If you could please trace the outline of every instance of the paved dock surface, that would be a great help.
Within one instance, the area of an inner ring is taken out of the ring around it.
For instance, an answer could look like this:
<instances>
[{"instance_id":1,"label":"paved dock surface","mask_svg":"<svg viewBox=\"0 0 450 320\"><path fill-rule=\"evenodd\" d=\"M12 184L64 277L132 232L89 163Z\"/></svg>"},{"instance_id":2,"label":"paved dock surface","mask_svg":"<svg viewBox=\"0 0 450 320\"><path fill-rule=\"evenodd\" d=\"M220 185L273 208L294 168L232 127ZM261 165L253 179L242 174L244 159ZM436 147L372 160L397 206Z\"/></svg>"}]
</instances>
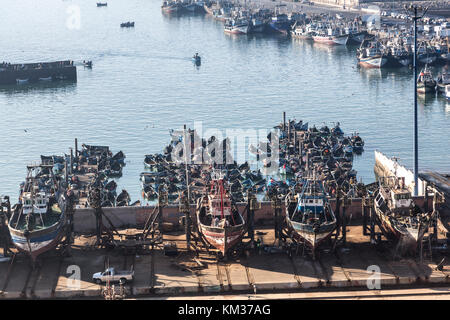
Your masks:
<instances>
[{"instance_id":1,"label":"paved dock surface","mask_svg":"<svg viewBox=\"0 0 450 320\"><path fill-rule=\"evenodd\" d=\"M125 285L128 298L151 297L188 297L201 296L206 299L223 295L234 295L238 297L260 297L273 298L280 297L322 299L329 298L343 299L359 297L366 299L377 297L389 298L386 294L367 289L367 282L373 274L368 268L378 267L381 290L402 289L411 288L411 292L402 291L402 296L410 295L420 297L435 293L441 298L448 298L450 266L444 266L440 272L435 266L443 256L428 257L421 262L413 257L394 260L390 250L377 248L369 244L366 238L362 236L362 226L350 226L348 230L348 241L346 247L340 247L334 252L324 249L315 261L300 252L292 257L276 247L270 247L275 244L272 229L259 229L257 235L267 247L265 250L251 251L234 260L219 261L212 255L202 252L197 256L193 253L185 252L184 234L165 235L164 241L176 241L178 254L172 257L165 256L162 248L146 251L147 254L125 255L118 250L99 249L92 246L95 237L77 237L75 244L71 250L71 256L62 258L55 253L47 253L33 271L28 260L23 256L17 255L13 262L0 262L0 298L100 298L104 285L98 285L92 281L92 274L103 270L108 266L126 270L135 269L135 281ZM413 291L427 286L429 293ZM72 280L79 269L80 282Z\"/></svg>"}]
</instances>

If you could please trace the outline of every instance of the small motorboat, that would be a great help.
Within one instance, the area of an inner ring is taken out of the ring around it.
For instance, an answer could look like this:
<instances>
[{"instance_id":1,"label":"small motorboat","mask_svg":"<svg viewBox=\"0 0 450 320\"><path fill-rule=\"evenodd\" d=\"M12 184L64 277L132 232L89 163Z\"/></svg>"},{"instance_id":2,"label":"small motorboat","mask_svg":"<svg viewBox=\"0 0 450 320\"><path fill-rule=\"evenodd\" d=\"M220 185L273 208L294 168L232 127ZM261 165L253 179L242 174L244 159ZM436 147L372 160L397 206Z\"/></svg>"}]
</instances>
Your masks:
<instances>
[{"instance_id":1,"label":"small motorboat","mask_svg":"<svg viewBox=\"0 0 450 320\"><path fill-rule=\"evenodd\" d=\"M201 63L201 58L198 54L197 52L192 58L193 61L198 67Z\"/></svg>"},{"instance_id":2,"label":"small motorboat","mask_svg":"<svg viewBox=\"0 0 450 320\"><path fill-rule=\"evenodd\" d=\"M121 22L120 27L128 27L126 28L130 27L134 27L135 22L134 24L134 22L125 22L127 23L122 23Z\"/></svg>"},{"instance_id":3,"label":"small motorboat","mask_svg":"<svg viewBox=\"0 0 450 320\"><path fill-rule=\"evenodd\" d=\"M87 61L83 60L83 66L88 68L92 68L92 61Z\"/></svg>"},{"instance_id":4,"label":"small motorboat","mask_svg":"<svg viewBox=\"0 0 450 320\"><path fill-rule=\"evenodd\" d=\"M107 6L107 2L103 3L97 3L97 7L100 7Z\"/></svg>"}]
</instances>

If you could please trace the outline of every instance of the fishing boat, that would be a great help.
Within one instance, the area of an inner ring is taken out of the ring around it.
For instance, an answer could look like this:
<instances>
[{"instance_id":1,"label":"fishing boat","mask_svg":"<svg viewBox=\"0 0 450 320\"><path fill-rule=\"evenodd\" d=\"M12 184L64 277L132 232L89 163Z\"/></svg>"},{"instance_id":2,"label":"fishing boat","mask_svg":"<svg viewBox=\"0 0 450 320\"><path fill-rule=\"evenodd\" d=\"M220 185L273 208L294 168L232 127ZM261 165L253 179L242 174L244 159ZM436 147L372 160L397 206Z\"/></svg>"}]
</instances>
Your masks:
<instances>
[{"instance_id":1,"label":"fishing boat","mask_svg":"<svg viewBox=\"0 0 450 320\"><path fill-rule=\"evenodd\" d=\"M381 68L386 65L388 60L386 56L382 51L380 43L377 41L370 41L364 40L357 52L358 64L364 67L369 68Z\"/></svg>"},{"instance_id":2,"label":"fishing boat","mask_svg":"<svg viewBox=\"0 0 450 320\"><path fill-rule=\"evenodd\" d=\"M197 207L197 215L198 229L200 233L209 244L218 250L223 257L242 240L245 230L245 223L243 218L237 209L225 187L223 177L212 178L209 194L203 196L199 199Z\"/></svg>"},{"instance_id":3,"label":"fishing boat","mask_svg":"<svg viewBox=\"0 0 450 320\"><path fill-rule=\"evenodd\" d=\"M193 62L198 66L201 65L201 58L198 54L197 52L192 58Z\"/></svg>"},{"instance_id":4,"label":"fishing boat","mask_svg":"<svg viewBox=\"0 0 450 320\"><path fill-rule=\"evenodd\" d=\"M287 35L290 28L290 22L287 15L285 14L275 14L271 19L271 20L268 25L270 29L272 32L285 34Z\"/></svg>"},{"instance_id":5,"label":"fishing boat","mask_svg":"<svg viewBox=\"0 0 450 320\"><path fill-rule=\"evenodd\" d=\"M353 134L351 138L351 142L353 149L354 152L358 154L362 153L364 145L364 142L362 138L356 133L354 134Z\"/></svg>"},{"instance_id":6,"label":"fishing boat","mask_svg":"<svg viewBox=\"0 0 450 320\"><path fill-rule=\"evenodd\" d=\"M178 2L174 1L164 1L161 7L162 11L165 13L174 13L178 12L181 8L181 6Z\"/></svg>"},{"instance_id":7,"label":"fishing boat","mask_svg":"<svg viewBox=\"0 0 450 320\"><path fill-rule=\"evenodd\" d=\"M436 82L433 78L432 74L427 65L425 65L425 67L421 72L418 77L417 82L417 92L423 94L434 93L436 89Z\"/></svg>"},{"instance_id":8,"label":"fishing boat","mask_svg":"<svg viewBox=\"0 0 450 320\"><path fill-rule=\"evenodd\" d=\"M125 28L134 27L135 23L136 22L129 22L129 21L125 23L121 23L120 26L122 28L127 27Z\"/></svg>"},{"instance_id":9,"label":"fishing boat","mask_svg":"<svg viewBox=\"0 0 450 320\"><path fill-rule=\"evenodd\" d=\"M224 32L230 34L246 34L250 31L250 26L249 21L243 18L238 18L240 19L230 19L226 20L224 27Z\"/></svg>"},{"instance_id":10,"label":"fishing boat","mask_svg":"<svg viewBox=\"0 0 450 320\"><path fill-rule=\"evenodd\" d=\"M438 93L442 94L446 94L445 93L446 86L450 84L450 72L447 71L449 70L445 70L439 75L436 82L437 84L436 88Z\"/></svg>"},{"instance_id":11,"label":"fishing boat","mask_svg":"<svg viewBox=\"0 0 450 320\"><path fill-rule=\"evenodd\" d=\"M314 42L323 43L323 44L332 45L346 45L349 38L349 34L339 34L339 33L338 29L331 28L327 28L327 29L318 30L313 36L313 38Z\"/></svg>"},{"instance_id":12,"label":"fishing boat","mask_svg":"<svg viewBox=\"0 0 450 320\"><path fill-rule=\"evenodd\" d=\"M296 26L291 32L291 36L294 38L306 40L312 40L313 38L313 33L307 26L303 26L299 25L301 26Z\"/></svg>"},{"instance_id":13,"label":"fishing boat","mask_svg":"<svg viewBox=\"0 0 450 320\"><path fill-rule=\"evenodd\" d=\"M105 3L97 3L97 7L100 7L107 6L107 5L106 1Z\"/></svg>"},{"instance_id":14,"label":"fishing boat","mask_svg":"<svg viewBox=\"0 0 450 320\"><path fill-rule=\"evenodd\" d=\"M92 68L92 61L87 61L83 60L83 66L87 68Z\"/></svg>"},{"instance_id":15,"label":"fishing boat","mask_svg":"<svg viewBox=\"0 0 450 320\"><path fill-rule=\"evenodd\" d=\"M13 244L21 251L29 255L33 261L41 254L53 248L58 244L62 237L66 219L65 210L65 198L53 173L53 165L39 165L37 166L27 166L28 173L20 194L19 203L13 213L9 221L8 226Z\"/></svg>"},{"instance_id":16,"label":"fishing boat","mask_svg":"<svg viewBox=\"0 0 450 320\"><path fill-rule=\"evenodd\" d=\"M303 184L300 195L299 193L295 197L298 200L289 202L289 197L286 198L286 223L294 239L302 242L311 249L314 258L315 256L315 250L327 239L331 236L332 232L336 229L337 223L336 217L328 201L326 193L324 189L322 181L317 180L314 173L313 177L308 177L302 180Z\"/></svg>"},{"instance_id":17,"label":"fishing boat","mask_svg":"<svg viewBox=\"0 0 450 320\"><path fill-rule=\"evenodd\" d=\"M438 55L436 52L435 48L431 46L424 42L423 42L419 44L417 51L417 59L420 64L426 65L430 65L434 63L437 59Z\"/></svg>"},{"instance_id":18,"label":"fishing boat","mask_svg":"<svg viewBox=\"0 0 450 320\"><path fill-rule=\"evenodd\" d=\"M398 45L390 47L390 52L396 66L408 66L412 64L412 55L402 46Z\"/></svg>"},{"instance_id":19,"label":"fishing boat","mask_svg":"<svg viewBox=\"0 0 450 320\"><path fill-rule=\"evenodd\" d=\"M263 20L257 17L250 19L250 25L249 32L252 33L260 33L264 32L265 26L265 24Z\"/></svg>"},{"instance_id":20,"label":"fishing boat","mask_svg":"<svg viewBox=\"0 0 450 320\"><path fill-rule=\"evenodd\" d=\"M382 232L384 232L386 237L399 241L405 250L415 250L418 244L421 240L428 226L429 220L429 214L425 214L415 205L410 192L405 186L404 178L390 177L381 177L379 183L379 187L375 194L374 207L376 216L382 227Z\"/></svg>"}]
</instances>

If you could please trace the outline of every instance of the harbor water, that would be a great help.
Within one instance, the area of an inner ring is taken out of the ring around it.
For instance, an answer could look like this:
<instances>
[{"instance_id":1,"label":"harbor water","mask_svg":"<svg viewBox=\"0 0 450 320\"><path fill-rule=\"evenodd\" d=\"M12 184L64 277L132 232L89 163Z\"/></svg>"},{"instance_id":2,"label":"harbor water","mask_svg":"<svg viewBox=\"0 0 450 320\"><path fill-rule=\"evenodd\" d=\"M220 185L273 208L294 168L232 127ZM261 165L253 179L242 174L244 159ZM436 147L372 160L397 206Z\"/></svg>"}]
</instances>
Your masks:
<instances>
[{"instance_id":1,"label":"harbor water","mask_svg":"<svg viewBox=\"0 0 450 320\"><path fill-rule=\"evenodd\" d=\"M93 69L78 66L78 83L51 83L43 85L24 85L0 88L0 125L2 129L0 155L0 194L8 194L16 201L20 183L25 177L27 164L39 161L41 155L69 153L76 136L79 143L109 145L113 152L121 150L126 154L126 166L118 183L130 193L133 201L140 197L139 173L144 171L144 154L160 152L169 140L169 128L180 129L184 124L192 128L195 121L202 121L203 129L216 128L225 130L230 128L257 129L271 128L282 120L282 111L287 112L287 118L302 119L319 127L325 123L330 126L339 121L345 133L358 132L365 141L365 152L354 160L354 167L365 184L374 181L374 150L378 149L389 156L397 156L405 166L413 168L413 73L411 69L381 70L361 70L356 63L356 47L330 47L274 35L232 36L224 34L222 23L204 15L167 16L162 14L160 0L110 0L107 7L96 7L95 2L84 0L46 0L38 2L31 0L3 0L2 5L3 16L0 22L5 44L0 47L0 60L13 63L38 62L70 59L78 63L84 60L93 60ZM419 165L421 170L428 169L450 173L450 104L441 96L419 99ZM202 58L202 65L196 68L190 57L197 51ZM135 28L120 28L120 22L135 21Z\"/></svg>"}]
</instances>

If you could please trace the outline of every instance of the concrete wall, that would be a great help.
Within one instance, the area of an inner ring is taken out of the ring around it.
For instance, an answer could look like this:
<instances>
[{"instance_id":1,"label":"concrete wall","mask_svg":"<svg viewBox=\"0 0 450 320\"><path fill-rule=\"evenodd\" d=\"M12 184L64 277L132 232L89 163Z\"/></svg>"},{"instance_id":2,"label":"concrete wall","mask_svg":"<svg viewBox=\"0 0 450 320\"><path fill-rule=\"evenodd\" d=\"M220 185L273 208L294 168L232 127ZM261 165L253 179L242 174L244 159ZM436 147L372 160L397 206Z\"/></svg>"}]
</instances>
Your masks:
<instances>
[{"instance_id":1,"label":"concrete wall","mask_svg":"<svg viewBox=\"0 0 450 320\"><path fill-rule=\"evenodd\" d=\"M148 217L156 207L150 206L137 206L135 207L125 207L103 208L104 214L109 218L116 228L135 228L133 227L143 228ZM95 232L95 217L93 208L75 209L74 220L74 231L78 233L91 233ZM263 202L260 209L255 212L255 224L262 225L273 222L274 210L269 202ZM183 214L179 212L178 206L172 205L163 208L163 221L178 225ZM362 200L359 198L352 200L351 205L346 210L346 215L353 219L357 219L361 217ZM242 214L245 209L246 203L238 203L238 209ZM195 207L191 206L191 216L195 221ZM330 203L334 210L335 207L335 200L331 199ZM108 222L104 218L104 225L108 227ZM286 213L283 205L282 212L282 216Z\"/></svg>"}]
</instances>

